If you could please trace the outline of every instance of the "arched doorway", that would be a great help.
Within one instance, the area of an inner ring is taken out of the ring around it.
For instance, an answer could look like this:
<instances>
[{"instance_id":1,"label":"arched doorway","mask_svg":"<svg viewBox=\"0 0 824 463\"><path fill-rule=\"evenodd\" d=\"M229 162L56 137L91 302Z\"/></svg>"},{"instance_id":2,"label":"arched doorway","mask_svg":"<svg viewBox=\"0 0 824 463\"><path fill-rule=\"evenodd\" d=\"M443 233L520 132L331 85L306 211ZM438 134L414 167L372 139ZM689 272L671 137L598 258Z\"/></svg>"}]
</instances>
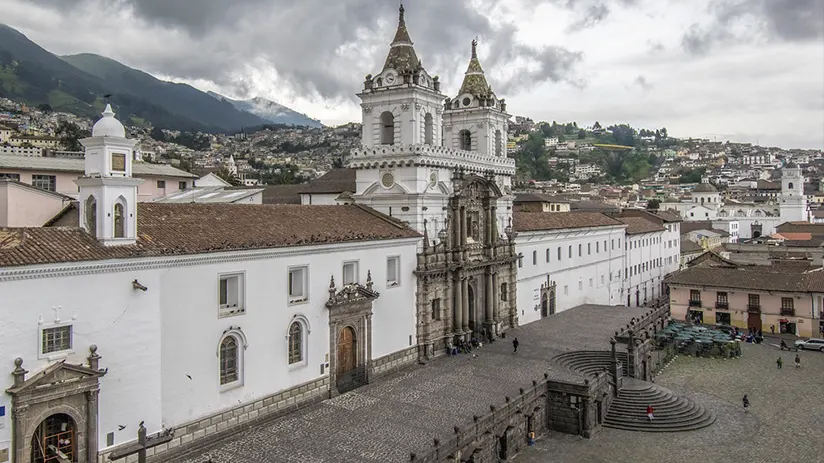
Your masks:
<instances>
[{"instance_id":1,"label":"arched doorway","mask_svg":"<svg viewBox=\"0 0 824 463\"><path fill-rule=\"evenodd\" d=\"M549 302L548 297L546 292L545 291L542 295L541 300L541 317L543 318L548 316L549 314Z\"/></svg>"},{"instance_id":2,"label":"arched doorway","mask_svg":"<svg viewBox=\"0 0 824 463\"><path fill-rule=\"evenodd\" d=\"M73 419L67 414L58 413L50 416L41 422L32 435L31 449L31 463L59 463L76 461L76 425Z\"/></svg>"},{"instance_id":3,"label":"arched doorway","mask_svg":"<svg viewBox=\"0 0 824 463\"><path fill-rule=\"evenodd\" d=\"M552 315L556 313L556 295L555 286L553 282L553 286L549 294L549 315Z\"/></svg>"}]
</instances>

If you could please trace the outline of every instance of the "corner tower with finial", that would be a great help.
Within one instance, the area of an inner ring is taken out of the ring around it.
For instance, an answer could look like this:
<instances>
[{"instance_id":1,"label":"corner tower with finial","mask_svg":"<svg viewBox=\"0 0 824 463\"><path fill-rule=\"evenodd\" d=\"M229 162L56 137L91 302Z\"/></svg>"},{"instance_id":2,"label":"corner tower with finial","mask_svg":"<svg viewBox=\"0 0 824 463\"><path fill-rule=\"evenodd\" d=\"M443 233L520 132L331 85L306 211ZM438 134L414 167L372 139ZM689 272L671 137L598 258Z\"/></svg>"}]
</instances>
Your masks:
<instances>
[{"instance_id":1,"label":"corner tower with finial","mask_svg":"<svg viewBox=\"0 0 824 463\"><path fill-rule=\"evenodd\" d=\"M804 193L804 179L802 169L791 161L782 167L782 190L780 198L779 211L781 222L805 222L809 221L809 213L808 209L807 198Z\"/></svg>"},{"instance_id":2,"label":"corner tower with finial","mask_svg":"<svg viewBox=\"0 0 824 463\"><path fill-rule=\"evenodd\" d=\"M358 95L362 101L362 145L369 147L380 145L416 145L423 144L440 146L441 138L442 103L445 97L440 92L440 84L437 76L433 77L427 73L416 53L405 23L405 10L401 3L399 10L398 26L382 70L375 76L368 74L365 79L363 91Z\"/></svg>"},{"instance_id":3,"label":"corner tower with finial","mask_svg":"<svg viewBox=\"0 0 824 463\"><path fill-rule=\"evenodd\" d=\"M447 147L469 151L476 151L488 156L505 157L509 116L506 112L505 100L497 98L487 81L477 55L477 40L472 40L470 61L458 94L454 99L447 99L444 105L444 143Z\"/></svg>"},{"instance_id":4,"label":"corner tower with finial","mask_svg":"<svg viewBox=\"0 0 824 463\"><path fill-rule=\"evenodd\" d=\"M126 245L135 243L137 234L137 188L144 180L132 178L133 148L137 141L126 138L124 126L117 120L111 107L108 103L101 117L93 127L91 137L80 140L85 150L85 171L84 176L74 181L80 188L79 198L80 226L105 245Z\"/></svg>"}]
</instances>

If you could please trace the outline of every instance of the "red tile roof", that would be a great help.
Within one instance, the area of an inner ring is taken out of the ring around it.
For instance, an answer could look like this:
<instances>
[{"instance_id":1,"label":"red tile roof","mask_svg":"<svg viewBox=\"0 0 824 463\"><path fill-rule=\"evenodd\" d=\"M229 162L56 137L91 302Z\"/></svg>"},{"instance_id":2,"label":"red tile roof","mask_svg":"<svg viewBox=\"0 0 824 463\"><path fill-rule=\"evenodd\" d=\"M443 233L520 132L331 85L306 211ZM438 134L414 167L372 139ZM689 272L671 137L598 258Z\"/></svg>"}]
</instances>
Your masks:
<instances>
[{"instance_id":1,"label":"red tile roof","mask_svg":"<svg viewBox=\"0 0 824 463\"><path fill-rule=\"evenodd\" d=\"M635 234L652 233L650 232L665 231L664 227L656 223L641 217L619 217L615 218L628 226L626 233L630 235Z\"/></svg>"},{"instance_id":2,"label":"red tile roof","mask_svg":"<svg viewBox=\"0 0 824 463\"><path fill-rule=\"evenodd\" d=\"M513 225L516 231L521 232L596 227L611 226L620 226L622 223L602 213L588 212L521 212L517 211L513 213Z\"/></svg>"},{"instance_id":3,"label":"red tile roof","mask_svg":"<svg viewBox=\"0 0 824 463\"><path fill-rule=\"evenodd\" d=\"M775 268L767 266L754 266L750 267L727 268L717 267L694 267L679 271L665 279L668 284L685 287L705 287L784 292L824 292L824 272L820 269L804 272L802 268L797 268L795 272L791 272L788 267Z\"/></svg>"},{"instance_id":4,"label":"red tile roof","mask_svg":"<svg viewBox=\"0 0 824 463\"><path fill-rule=\"evenodd\" d=\"M130 246L104 246L78 227L36 228L0 228L0 267L169 255L197 254L215 252L260 249L306 245L421 237L418 233L395 220L366 207L356 205L340 206L202 204L198 203L180 204L140 203L138 210L138 243Z\"/></svg>"}]
</instances>

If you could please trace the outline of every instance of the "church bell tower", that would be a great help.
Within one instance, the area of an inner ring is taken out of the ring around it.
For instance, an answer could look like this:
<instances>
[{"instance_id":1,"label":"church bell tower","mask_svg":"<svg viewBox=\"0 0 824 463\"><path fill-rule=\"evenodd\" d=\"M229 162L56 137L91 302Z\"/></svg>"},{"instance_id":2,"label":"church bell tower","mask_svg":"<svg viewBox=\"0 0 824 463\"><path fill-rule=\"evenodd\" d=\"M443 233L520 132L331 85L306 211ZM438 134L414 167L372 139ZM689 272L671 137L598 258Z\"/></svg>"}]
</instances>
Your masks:
<instances>
[{"instance_id":1,"label":"church bell tower","mask_svg":"<svg viewBox=\"0 0 824 463\"><path fill-rule=\"evenodd\" d=\"M132 178L133 148L137 141L126 138L124 126L115 118L111 106L107 104L101 119L97 121L93 127L91 137L80 140L85 150L85 175L74 182L80 187L79 201L80 226L106 246L135 244L137 234L137 188L144 180Z\"/></svg>"},{"instance_id":2,"label":"church bell tower","mask_svg":"<svg viewBox=\"0 0 824 463\"><path fill-rule=\"evenodd\" d=\"M782 222L807 222L809 219L809 212L807 209L807 199L803 191L804 179L802 169L791 163L782 168L782 189L779 208L780 217Z\"/></svg>"}]
</instances>

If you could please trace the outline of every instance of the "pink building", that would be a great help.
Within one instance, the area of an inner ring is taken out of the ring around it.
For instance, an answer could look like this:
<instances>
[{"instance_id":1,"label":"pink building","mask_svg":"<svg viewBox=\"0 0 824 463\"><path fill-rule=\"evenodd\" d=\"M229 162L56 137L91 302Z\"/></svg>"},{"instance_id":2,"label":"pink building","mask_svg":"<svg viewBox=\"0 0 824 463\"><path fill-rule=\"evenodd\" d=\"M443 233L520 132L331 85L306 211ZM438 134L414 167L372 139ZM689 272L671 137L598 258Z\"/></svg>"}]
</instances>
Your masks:
<instances>
[{"instance_id":1,"label":"pink building","mask_svg":"<svg viewBox=\"0 0 824 463\"><path fill-rule=\"evenodd\" d=\"M59 193L77 199L79 188L73 181L84 175L84 157L36 157L9 155L0 155L0 178L6 178L18 181L47 191ZM133 176L145 180L138 188L138 201L150 201L177 191L192 188L197 176L165 164L153 164L142 162L133 162Z\"/></svg>"},{"instance_id":2,"label":"pink building","mask_svg":"<svg viewBox=\"0 0 824 463\"><path fill-rule=\"evenodd\" d=\"M670 304L672 316L677 319L698 319L704 324L724 324L746 329L750 327L769 333L772 326L776 331L804 337L819 337L824 329L824 269L817 267L782 266L743 266L706 254L710 258L696 259L696 265L671 275L666 281L670 290Z\"/></svg>"}]
</instances>

